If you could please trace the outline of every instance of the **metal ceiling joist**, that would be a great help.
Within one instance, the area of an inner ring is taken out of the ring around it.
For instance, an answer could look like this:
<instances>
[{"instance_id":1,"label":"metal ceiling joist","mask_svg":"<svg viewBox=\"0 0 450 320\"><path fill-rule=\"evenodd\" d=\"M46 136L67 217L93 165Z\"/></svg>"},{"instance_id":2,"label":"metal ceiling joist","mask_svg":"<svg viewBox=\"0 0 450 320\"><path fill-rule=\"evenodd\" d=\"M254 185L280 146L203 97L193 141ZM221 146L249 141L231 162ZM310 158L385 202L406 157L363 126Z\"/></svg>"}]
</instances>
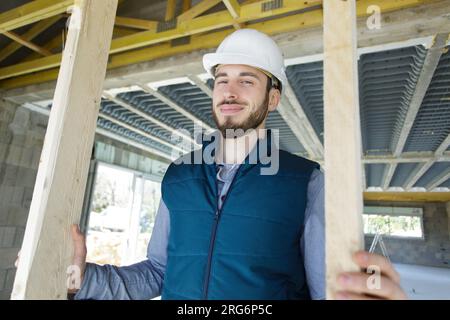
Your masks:
<instances>
[{"instance_id":1,"label":"metal ceiling joist","mask_svg":"<svg viewBox=\"0 0 450 320\"><path fill-rule=\"evenodd\" d=\"M152 95L166 104L171 107L175 110L202 127L209 131L210 131L214 129L208 125L189 112L184 109L174 102L156 90L145 84L138 84L139 87L144 91Z\"/></svg>"},{"instance_id":2,"label":"metal ceiling joist","mask_svg":"<svg viewBox=\"0 0 450 320\"><path fill-rule=\"evenodd\" d=\"M446 202L450 201L450 192L364 192L364 201L378 201L401 202Z\"/></svg>"},{"instance_id":3,"label":"metal ceiling joist","mask_svg":"<svg viewBox=\"0 0 450 320\"><path fill-rule=\"evenodd\" d=\"M427 191L430 191L437 187L449 179L450 179L450 166L449 168L440 174L427 184L426 187Z\"/></svg>"},{"instance_id":4,"label":"metal ceiling joist","mask_svg":"<svg viewBox=\"0 0 450 320\"><path fill-rule=\"evenodd\" d=\"M411 189L414 185L428 170L436 161L436 158L440 158L449 147L450 145L450 133L445 140L440 145L435 152L435 157L420 166L417 167L415 171L412 172L410 176L407 180L404 185L404 189L406 190Z\"/></svg>"},{"instance_id":5,"label":"metal ceiling joist","mask_svg":"<svg viewBox=\"0 0 450 320\"><path fill-rule=\"evenodd\" d=\"M37 45L20 35L14 32L10 31L7 31L2 34L14 41L38 53L43 56L48 56L52 55L52 52L42 47Z\"/></svg>"},{"instance_id":6,"label":"metal ceiling joist","mask_svg":"<svg viewBox=\"0 0 450 320\"><path fill-rule=\"evenodd\" d=\"M188 135L179 130L168 125L161 121L146 113L141 111L135 107L122 100L104 90L103 95L104 98L111 101L133 113L149 121L154 123L164 129L188 141L192 144L197 145L194 139Z\"/></svg>"},{"instance_id":7,"label":"metal ceiling joist","mask_svg":"<svg viewBox=\"0 0 450 320\"><path fill-rule=\"evenodd\" d=\"M146 132L138 128L132 126L122 121L102 113L101 114L100 112L99 117L109 121L118 125L126 129L148 138L166 146L172 149L174 149L180 152L185 153L188 151L186 150L168 142L152 134Z\"/></svg>"},{"instance_id":8,"label":"metal ceiling joist","mask_svg":"<svg viewBox=\"0 0 450 320\"><path fill-rule=\"evenodd\" d=\"M205 93L208 97L212 98L213 94L212 91L204 81L197 76L195 75L188 75L188 79L191 81Z\"/></svg>"},{"instance_id":9,"label":"metal ceiling joist","mask_svg":"<svg viewBox=\"0 0 450 320\"><path fill-rule=\"evenodd\" d=\"M156 31L158 23L157 21L145 20L126 17L121 17L117 16L115 20L115 26L119 26L137 29L146 30L151 30Z\"/></svg>"},{"instance_id":10,"label":"metal ceiling joist","mask_svg":"<svg viewBox=\"0 0 450 320\"><path fill-rule=\"evenodd\" d=\"M278 110L291 129L307 151L311 158L318 159L323 158L323 146L315 131L307 117L303 109L295 95L294 91L288 82L284 87L284 93L289 103L280 105ZM292 113L286 109L292 106Z\"/></svg>"},{"instance_id":11,"label":"metal ceiling joist","mask_svg":"<svg viewBox=\"0 0 450 320\"><path fill-rule=\"evenodd\" d=\"M177 17L178 22L182 22L189 21L215 6L223 0L203 0L186 11Z\"/></svg>"},{"instance_id":12,"label":"metal ceiling joist","mask_svg":"<svg viewBox=\"0 0 450 320\"><path fill-rule=\"evenodd\" d=\"M443 49L446 45L449 34L440 34L435 36L432 42L432 46L428 49L419 78L417 81L416 87L409 106L407 114L404 121L403 126L398 139L392 148L394 157L399 157L405 146L409 134L414 123L414 121L428 89L443 52ZM382 182L382 187L385 191L389 186L398 164L391 164L386 167Z\"/></svg>"}]
</instances>

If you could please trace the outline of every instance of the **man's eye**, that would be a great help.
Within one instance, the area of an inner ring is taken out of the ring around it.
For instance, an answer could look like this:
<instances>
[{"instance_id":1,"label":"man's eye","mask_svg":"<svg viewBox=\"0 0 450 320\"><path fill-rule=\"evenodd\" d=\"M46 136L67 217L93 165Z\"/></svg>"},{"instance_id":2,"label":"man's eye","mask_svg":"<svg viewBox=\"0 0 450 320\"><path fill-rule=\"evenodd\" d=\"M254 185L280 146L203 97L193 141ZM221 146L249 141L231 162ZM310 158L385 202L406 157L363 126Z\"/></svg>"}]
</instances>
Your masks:
<instances>
[{"instance_id":1,"label":"man's eye","mask_svg":"<svg viewBox=\"0 0 450 320\"><path fill-rule=\"evenodd\" d=\"M245 80L241 81L243 84L248 85L252 85L253 83L253 82L248 80Z\"/></svg>"},{"instance_id":2,"label":"man's eye","mask_svg":"<svg viewBox=\"0 0 450 320\"><path fill-rule=\"evenodd\" d=\"M228 82L224 80L220 80L215 83L217 84L224 84Z\"/></svg>"}]
</instances>

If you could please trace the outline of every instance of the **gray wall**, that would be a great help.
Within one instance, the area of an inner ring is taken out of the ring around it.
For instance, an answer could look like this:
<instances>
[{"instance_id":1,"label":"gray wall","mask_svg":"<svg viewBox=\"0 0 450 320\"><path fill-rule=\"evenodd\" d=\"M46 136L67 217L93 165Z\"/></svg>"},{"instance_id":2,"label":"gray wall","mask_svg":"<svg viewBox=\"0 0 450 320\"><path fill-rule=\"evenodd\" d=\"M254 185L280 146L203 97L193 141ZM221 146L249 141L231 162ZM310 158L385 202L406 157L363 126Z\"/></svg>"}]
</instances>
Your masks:
<instances>
[{"instance_id":1,"label":"gray wall","mask_svg":"<svg viewBox=\"0 0 450 320\"><path fill-rule=\"evenodd\" d=\"M412 203L390 203L370 202L365 205L384 206L415 207L422 207L424 216L423 222L424 232L424 239L407 239L383 238L385 244L390 257L393 262L408 264L414 264L428 266L450 268L450 203ZM373 240L372 236L366 236L365 241L366 249L368 250ZM381 253L378 245L376 252Z\"/></svg>"},{"instance_id":2,"label":"gray wall","mask_svg":"<svg viewBox=\"0 0 450 320\"><path fill-rule=\"evenodd\" d=\"M14 262L21 246L29 210L43 142L47 124L47 117L16 106L0 99L0 299L9 299L15 274Z\"/></svg>"},{"instance_id":3,"label":"gray wall","mask_svg":"<svg viewBox=\"0 0 450 320\"><path fill-rule=\"evenodd\" d=\"M0 300L9 299L13 284L15 273L14 263L22 243L32 197L40 157L48 121L48 116L35 112L0 99ZM96 158L101 161L143 172L161 178L169 164L165 160L158 157L154 157L143 151L131 146L97 135L96 140Z\"/></svg>"}]
</instances>

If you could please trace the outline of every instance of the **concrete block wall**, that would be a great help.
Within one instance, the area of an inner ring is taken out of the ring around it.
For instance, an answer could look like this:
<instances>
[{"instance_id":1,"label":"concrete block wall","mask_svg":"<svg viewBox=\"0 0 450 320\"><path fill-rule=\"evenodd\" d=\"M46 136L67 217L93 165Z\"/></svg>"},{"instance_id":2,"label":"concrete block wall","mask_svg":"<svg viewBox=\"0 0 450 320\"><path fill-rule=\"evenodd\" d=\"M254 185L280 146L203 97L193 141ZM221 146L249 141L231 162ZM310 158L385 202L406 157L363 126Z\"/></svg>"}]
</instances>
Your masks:
<instances>
[{"instance_id":1,"label":"concrete block wall","mask_svg":"<svg viewBox=\"0 0 450 320\"><path fill-rule=\"evenodd\" d=\"M48 120L47 117L10 103L0 98L0 299L9 299L15 275L14 263L22 243L32 197L37 170Z\"/></svg>"},{"instance_id":2,"label":"concrete block wall","mask_svg":"<svg viewBox=\"0 0 450 320\"><path fill-rule=\"evenodd\" d=\"M365 205L382 206L415 207L423 207L423 217L424 239L404 239L384 237L383 239L392 262L397 263L419 265L437 267L450 268L450 203L388 203L372 202ZM365 242L366 250L368 250L374 238L370 236L365 236ZM376 252L381 253L378 245Z\"/></svg>"}]
</instances>

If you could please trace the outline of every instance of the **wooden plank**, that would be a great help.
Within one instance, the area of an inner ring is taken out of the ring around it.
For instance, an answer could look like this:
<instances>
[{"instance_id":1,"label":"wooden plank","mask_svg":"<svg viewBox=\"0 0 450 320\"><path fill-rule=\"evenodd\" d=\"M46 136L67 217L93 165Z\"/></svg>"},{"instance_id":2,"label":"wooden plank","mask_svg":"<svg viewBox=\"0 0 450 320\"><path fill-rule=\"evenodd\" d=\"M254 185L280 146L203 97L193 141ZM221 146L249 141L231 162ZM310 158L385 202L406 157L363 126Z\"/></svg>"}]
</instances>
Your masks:
<instances>
[{"instance_id":1,"label":"wooden plank","mask_svg":"<svg viewBox=\"0 0 450 320\"><path fill-rule=\"evenodd\" d=\"M364 192L364 201L374 201L397 202L450 202L450 192Z\"/></svg>"},{"instance_id":2,"label":"wooden plank","mask_svg":"<svg viewBox=\"0 0 450 320\"><path fill-rule=\"evenodd\" d=\"M17 271L12 295L12 299L65 299L67 291L67 269L71 263L73 249L69 229L71 224L79 222L95 131L113 26L118 0L101 1L93 0L76 0L57 84L45 139L21 252L21 257Z\"/></svg>"},{"instance_id":3,"label":"wooden plank","mask_svg":"<svg viewBox=\"0 0 450 320\"><path fill-rule=\"evenodd\" d=\"M215 6L223 0L203 0L189 9L189 10L184 12L180 15L177 18L178 22L183 22L191 20L196 17L200 15L211 8Z\"/></svg>"},{"instance_id":4,"label":"wooden plank","mask_svg":"<svg viewBox=\"0 0 450 320\"><path fill-rule=\"evenodd\" d=\"M363 248L362 216L363 202L361 180L361 143L359 110L356 43L356 13L355 0L324 1L323 7L324 15L324 88L325 180L326 245L326 291L327 299L334 299L336 290L338 290L337 277L340 272L360 271L352 259L352 253Z\"/></svg>"},{"instance_id":5,"label":"wooden plank","mask_svg":"<svg viewBox=\"0 0 450 320\"><path fill-rule=\"evenodd\" d=\"M21 35L25 40L30 41L35 37L47 29L52 25L58 21L62 17L59 15L38 22L22 35ZM22 45L16 42L12 42L12 43L5 47L0 53L0 61L2 61L22 47Z\"/></svg>"},{"instance_id":6,"label":"wooden plank","mask_svg":"<svg viewBox=\"0 0 450 320\"><path fill-rule=\"evenodd\" d=\"M167 2L165 17L165 21L167 21L171 20L175 18L176 10L176 0L166 0Z\"/></svg>"},{"instance_id":7,"label":"wooden plank","mask_svg":"<svg viewBox=\"0 0 450 320\"><path fill-rule=\"evenodd\" d=\"M0 33L15 29L44 19L50 17L66 12L69 7L74 3L74 0L35 0L8 11L0 14Z\"/></svg>"},{"instance_id":8,"label":"wooden plank","mask_svg":"<svg viewBox=\"0 0 450 320\"><path fill-rule=\"evenodd\" d=\"M48 56L52 55L52 52L29 41L25 38L15 33L10 31L5 31L7 32L2 33L9 38L26 47L44 56Z\"/></svg>"},{"instance_id":9,"label":"wooden plank","mask_svg":"<svg viewBox=\"0 0 450 320\"><path fill-rule=\"evenodd\" d=\"M115 25L125 27L138 29L145 30L151 30L156 31L158 23L157 21L138 19L126 17L116 17L115 21Z\"/></svg>"},{"instance_id":10,"label":"wooden plank","mask_svg":"<svg viewBox=\"0 0 450 320\"><path fill-rule=\"evenodd\" d=\"M303 1L284 1L282 7L272 10L262 11L261 5L251 4L245 6L241 6L240 17L236 20L232 18L227 10L222 11L193 19L183 23L179 23L177 28L164 31L159 33L151 30L140 32L113 40L110 53L113 54L176 39L182 37L193 35L230 26L237 23L243 23L258 20L262 17L274 17L285 13L297 11L315 6L318 2L317 0L301 2ZM254 28L267 33L272 34L291 31L309 27L318 26L322 23L322 10L318 9L269 21L260 22L250 25ZM57 54L52 56L38 59L32 63L28 62L0 68L0 79L4 79L55 67L59 65L60 58ZM383 6L380 7L383 12L386 12L407 6L413 6L417 5L417 0L404 0L392 2L383 2ZM219 44L221 40L219 35L225 31L218 31L215 35ZM136 55L138 51L135 50L130 52L125 53L125 55ZM369 4L371 0L360 0L361 3ZM153 52L154 47L146 49ZM361 16L368 15L362 11ZM162 44L159 48L166 48ZM125 60L120 57L116 60ZM182 47L178 45L177 50ZM194 9L195 5L189 12Z\"/></svg>"}]
</instances>

